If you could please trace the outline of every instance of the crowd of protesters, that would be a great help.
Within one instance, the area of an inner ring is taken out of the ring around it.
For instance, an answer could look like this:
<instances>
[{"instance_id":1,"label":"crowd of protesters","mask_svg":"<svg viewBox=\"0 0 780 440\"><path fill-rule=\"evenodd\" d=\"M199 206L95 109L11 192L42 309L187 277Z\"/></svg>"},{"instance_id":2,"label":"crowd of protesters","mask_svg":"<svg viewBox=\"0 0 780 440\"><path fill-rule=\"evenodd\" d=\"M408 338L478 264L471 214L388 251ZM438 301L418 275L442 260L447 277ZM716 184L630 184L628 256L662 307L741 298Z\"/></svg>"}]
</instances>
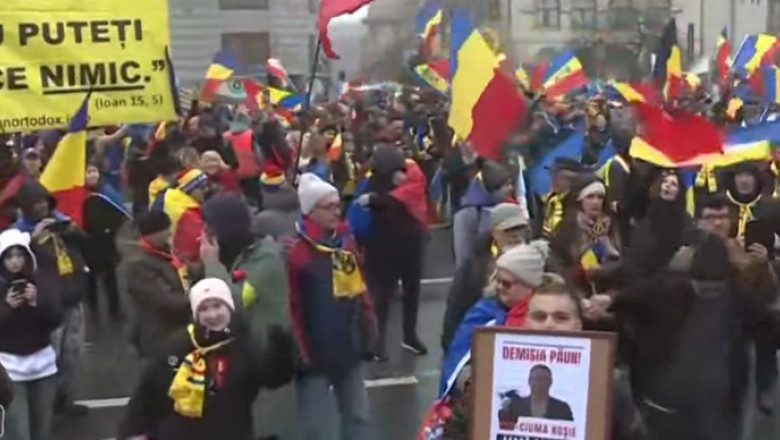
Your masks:
<instances>
[{"instance_id":1,"label":"crowd of protesters","mask_svg":"<svg viewBox=\"0 0 780 440\"><path fill-rule=\"evenodd\" d=\"M474 327L493 324L552 331L606 330L619 333L614 392L613 438L619 440L661 439L734 440L743 426L749 373L754 369L758 409L771 414L780 323L774 311L778 290L774 261L776 234L780 232L777 165L772 158L701 171L694 188L687 188L680 172L633 159L627 152L636 133L629 109L612 109L600 95L581 109L539 102L521 134L508 140L501 161L477 157L467 143L454 141L442 100L426 92L391 95L379 90L316 108L291 118L276 111L193 104L189 114L175 122L93 129L88 140L83 220L78 224L58 210L56 200L38 180L62 133L54 130L6 138L0 153L2 233L0 237L0 366L0 404L6 407L6 439L51 440L54 416L78 417L88 410L73 403L72 380L80 362L86 318L100 325L100 305L105 299L110 320L128 322L132 345L145 364L118 431L119 438L138 440L219 439L328 439L319 418L336 404L342 440L370 440L376 436L364 382L364 362L387 362L391 306L400 287L403 349L421 357L429 351L417 330L424 251L432 223L452 223L455 271L445 310L440 343L444 352L440 391L432 412L447 408L447 417L425 419L421 438L470 439L470 347ZM587 125L587 151L581 160L559 157L551 165L551 191L539 198L521 189L523 166L535 163L577 121ZM126 278L128 305L120 301L119 267ZM617 152L604 164L595 165L608 142ZM746 110L729 123L751 123Z\"/></svg>"}]
</instances>

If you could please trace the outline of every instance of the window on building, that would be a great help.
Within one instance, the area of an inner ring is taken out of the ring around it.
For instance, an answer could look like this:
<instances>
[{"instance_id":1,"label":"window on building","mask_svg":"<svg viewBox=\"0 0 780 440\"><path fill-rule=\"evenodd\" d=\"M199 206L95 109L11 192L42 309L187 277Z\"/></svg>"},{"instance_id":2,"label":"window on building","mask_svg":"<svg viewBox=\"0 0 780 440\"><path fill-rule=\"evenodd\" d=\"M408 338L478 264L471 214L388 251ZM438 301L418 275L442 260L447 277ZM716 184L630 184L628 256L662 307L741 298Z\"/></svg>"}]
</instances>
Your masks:
<instances>
[{"instance_id":1,"label":"window on building","mask_svg":"<svg viewBox=\"0 0 780 440\"><path fill-rule=\"evenodd\" d=\"M316 14L318 11L318 0L308 0L309 13L314 14Z\"/></svg>"},{"instance_id":2,"label":"window on building","mask_svg":"<svg viewBox=\"0 0 780 440\"><path fill-rule=\"evenodd\" d=\"M668 23L672 16L672 4L671 0L652 0L648 5L644 15L645 15L645 22L649 29L661 29Z\"/></svg>"},{"instance_id":3,"label":"window on building","mask_svg":"<svg viewBox=\"0 0 780 440\"><path fill-rule=\"evenodd\" d=\"M260 32L258 33L222 33L221 38L222 50L226 50L233 54L241 65L249 67L258 65L265 64L270 55L270 35L266 32Z\"/></svg>"},{"instance_id":4,"label":"window on building","mask_svg":"<svg viewBox=\"0 0 780 440\"><path fill-rule=\"evenodd\" d=\"M571 9L571 25L573 29L596 29L598 26L597 11L597 0L572 0Z\"/></svg>"},{"instance_id":5,"label":"window on building","mask_svg":"<svg viewBox=\"0 0 780 440\"><path fill-rule=\"evenodd\" d=\"M488 6L488 17L490 21L500 21L502 17L501 0L490 0Z\"/></svg>"},{"instance_id":6,"label":"window on building","mask_svg":"<svg viewBox=\"0 0 780 440\"><path fill-rule=\"evenodd\" d=\"M269 9L269 0L219 0L219 10L243 10L250 9L261 10L265 10Z\"/></svg>"},{"instance_id":7,"label":"window on building","mask_svg":"<svg viewBox=\"0 0 780 440\"><path fill-rule=\"evenodd\" d=\"M767 30L769 33L776 34L780 33L780 0L772 0L768 5L769 9L768 18Z\"/></svg>"},{"instance_id":8,"label":"window on building","mask_svg":"<svg viewBox=\"0 0 780 440\"><path fill-rule=\"evenodd\" d=\"M610 0L608 13L610 26L613 30L635 30L637 27L637 20L639 16L638 10L634 0Z\"/></svg>"},{"instance_id":9,"label":"window on building","mask_svg":"<svg viewBox=\"0 0 780 440\"><path fill-rule=\"evenodd\" d=\"M556 28L560 28L561 7L560 0L534 0L534 10L536 18L536 27Z\"/></svg>"}]
</instances>

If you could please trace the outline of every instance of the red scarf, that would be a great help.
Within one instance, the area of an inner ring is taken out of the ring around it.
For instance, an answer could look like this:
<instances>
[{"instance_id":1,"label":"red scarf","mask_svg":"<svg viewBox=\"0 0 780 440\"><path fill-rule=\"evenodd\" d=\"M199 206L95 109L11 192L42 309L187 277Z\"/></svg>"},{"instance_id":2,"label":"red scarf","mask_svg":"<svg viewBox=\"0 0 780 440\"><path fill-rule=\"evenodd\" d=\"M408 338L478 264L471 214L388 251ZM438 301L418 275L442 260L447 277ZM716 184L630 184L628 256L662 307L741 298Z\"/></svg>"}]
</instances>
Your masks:
<instances>
[{"instance_id":1,"label":"red scarf","mask_svg":"<svg viewBox=\"0 0 780 440\"><path fill-rule=\"evenodd\" d=\"M390 195L403 203L409 211L424 227L428 227L428 211L426 189L426 178L417 164L412 161L406 161L406 171L407 179L391 191Z\"/></svg>"},{"instance_id":2,"label":"red scarf","mask_svg":"<svg viewBox=\"0 0 780 440\"><path fill-rule=\"evenodd\" d=\"M141 236L140 241L140 246L142 250L150 254L155 255L171 263L176 270L185 292L189 291L190 282L186 265L175 255L172 252L161 249Z\"/></svg>"},{"instance_id":3,"label":"red scarf","mask_svg":"<svg viewBox=\"0 0 780 440\"><path fill-rule=\"evenodd\" d=\"M524 328L526 323L529 310L530 300L533 295L528 295L519 302L510 308L506 318L505 327Z\"/></svg>"}]
</instances>

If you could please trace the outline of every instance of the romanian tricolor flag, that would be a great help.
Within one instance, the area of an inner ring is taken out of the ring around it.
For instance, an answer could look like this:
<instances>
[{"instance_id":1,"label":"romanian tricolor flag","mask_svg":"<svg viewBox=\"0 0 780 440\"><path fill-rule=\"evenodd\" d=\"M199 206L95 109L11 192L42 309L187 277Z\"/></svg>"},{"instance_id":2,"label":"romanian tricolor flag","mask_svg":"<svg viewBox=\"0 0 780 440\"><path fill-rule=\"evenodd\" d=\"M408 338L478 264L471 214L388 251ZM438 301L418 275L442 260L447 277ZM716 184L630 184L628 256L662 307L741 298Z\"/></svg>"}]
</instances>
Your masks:
<instances>
[{"instance_id":1,"label":"romanian tricolor flag","mask_svg":"<svg viewBox=\"0 0 780 440\"><path fill-rule=\"evenodd\" d=\"M682 81L682 61L681 50L678 44L676 21L672 18L664 29L660 41L653 68L653 79L658 85L663 87L663 94L666 99L669 100L679 97Z\"/></svg>"},{"instance_id":2,"label":"romanian tricolor flag","mask_svg":"<svg viewBox=\"0 0 780 440\"><path fill-rule=\"evenodd\" d=\"M530 79L530 91L536 92L540 90L543 84L547 72L549 67L549 62L542 62L533 67Z\"/></svg>"},{"instance_id":3,"label":"romanian tricolor flag","mask_svg":"<svg viewBox=\"0 0 780 440\"><path fill-rule=\"evenodd\" d=\"M68 132L59 142L51 158L44 169L40 178L40 182L52 195L56 199L58 210L72 219L77 225L81 226L83 205L86 198L85 182L86 166L86 150L89 103L90 94L88 94L79 109L70 122Z\"/></svg>"},{"instance_id":4,"label":"romanian tricolor flag","mask_svg":"<svg viewBox=\"0 0 780 440\"><path fill-rule=\"evenodd\" d=\"M526 103L518 93L514 79L500 72L498 58L473 24L465 11L457 9L452 13L451 48L451 103L449 123L458 138L470 141L473 149L480 155L487 158L498 158L501 148L509 133L519 124L527 110Z\"/></svg>"},{"instance_id":5,"label":"romanian tricolor flag","mask_svg":"<svg viewBox=\"0 0 780 440\"><path fill-rule=\"evenodd\" d=\"M667 168L700 166L705 165L717 167L729 166L742 161L765 160L769 158L771 153L771 143L780 141L780 122L772 122L749 127L741 127L733 130L726 134L722 153L702 154L681 162L673 160L642 138L635 137L630 149L631 156Z\"/></svg>"},{"instance_id":6,"label":"romanian tricolor flag","mask_svg":"<svg viewBox=\"0 0 780 440\"><path fill-rule=\"evenodd\" d=\"M637 119L641 125L640 133L642 138L674 163L686 163L698 157L711 154L720 155L723 150L723 136L719 128L706 119L698 115L684 111L666 112L660 107L637 102L635 106Z\"/></svg>"},{"instance_id":7,"label":"romanian tricolor flag","mask_svg":"<svg viewBox=\"0 0 780 440\"><path fill-rule=\"evenodd\" d=\"M774 65L774 58L776 57L778 48L778 38L772 35L766 34L753 34L745 37L742 42L734 58L732 65L732 70L736 72L744 78L748 78L760 67L766 65Z\"/></svg>"},{"instance_id":8,"label":"romanian tricolor flag","mask_svg":"<svg viewBox=\"0 0 780 440\"><path fill-rule=\"evenodd\" d=\"M724 27L719 37L717 44L717 49L715 61L715 65L718 77L721 83L727 79L730 67L731 60L730 59L732 52L732 45L728 37L727 29Z\"/></svg>"},{"instance_id":9,"label":"romanian tricolor flag","mask_svg":"<svg viewBox=\"0 0 780 440\"><path fill-rule=\"evenodd\" d=\"M450 65L449 60L445 59L431 61L414 67L415 74L426 84L430 86L445 96L450 89L449 78L449 71Z\"/></svg>"},{"instance_id":10,"label":"romanian tricolor flag","mask_svg":"<svg viewBox=\"0 0 780 440\"><path fill-rule=\"evenodd\" d=\"M207 71L205 80L201 94L201 100L208 102L213 100L217 91L221 85L231 78L238 66L237 60L228 51L220 51L215 56Z\"/></svg>"},{"instance_id":11,"label":"romanian tricolor flag","mask_svg":"<svg viewBox=\"0 0 780 440\"><path fill-rule=\"evenodd\" d=\"M416 22L416 32L422 39L422 52L429 55L435 52L432 47L435 39L439 33L439 29L442 23L444 14L441 4L438 0L431 0L424 4L417 15Z\"/></svg>"},{"instance_id":12,"label":"romanian tricolor flag","mask_svg":"<svg viewBox=\"0 0 780 440\"><path fill-rule=\"evenodd\" d=\"M550 63L542 83L543 90L548 97L558 97L580 88L587 84L587 78L581 63L572 50L567 50L554 58Z\"/></svg>"}]
</instances>

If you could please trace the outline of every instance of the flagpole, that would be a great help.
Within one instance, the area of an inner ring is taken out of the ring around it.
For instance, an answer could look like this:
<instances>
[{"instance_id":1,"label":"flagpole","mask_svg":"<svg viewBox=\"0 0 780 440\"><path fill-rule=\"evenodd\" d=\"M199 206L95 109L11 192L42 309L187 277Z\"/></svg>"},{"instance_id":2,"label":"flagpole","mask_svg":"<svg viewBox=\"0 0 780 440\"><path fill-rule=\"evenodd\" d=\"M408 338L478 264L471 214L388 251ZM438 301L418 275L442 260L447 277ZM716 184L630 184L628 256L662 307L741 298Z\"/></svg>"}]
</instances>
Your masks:
<instances>
[{"instance_id":1,"label":"flagpole","mask_svg":"<svg viewBox=\"0 0 780 440\"><path fill-rule=\"evenodd\" d=\"M318 60L321 49L321 40L318 35L317 43L312 63L311 73L309 81L303 108L304 114L306 116L310 115L311 100L315 77L317 69ZM297 184L297 178L300 173L299 168L302 153L304 136L308 128L308 123L304 122L305 118L301 118L301 127L299 140L294 167L294 183Z\"/></svg>"}]
</instances>

